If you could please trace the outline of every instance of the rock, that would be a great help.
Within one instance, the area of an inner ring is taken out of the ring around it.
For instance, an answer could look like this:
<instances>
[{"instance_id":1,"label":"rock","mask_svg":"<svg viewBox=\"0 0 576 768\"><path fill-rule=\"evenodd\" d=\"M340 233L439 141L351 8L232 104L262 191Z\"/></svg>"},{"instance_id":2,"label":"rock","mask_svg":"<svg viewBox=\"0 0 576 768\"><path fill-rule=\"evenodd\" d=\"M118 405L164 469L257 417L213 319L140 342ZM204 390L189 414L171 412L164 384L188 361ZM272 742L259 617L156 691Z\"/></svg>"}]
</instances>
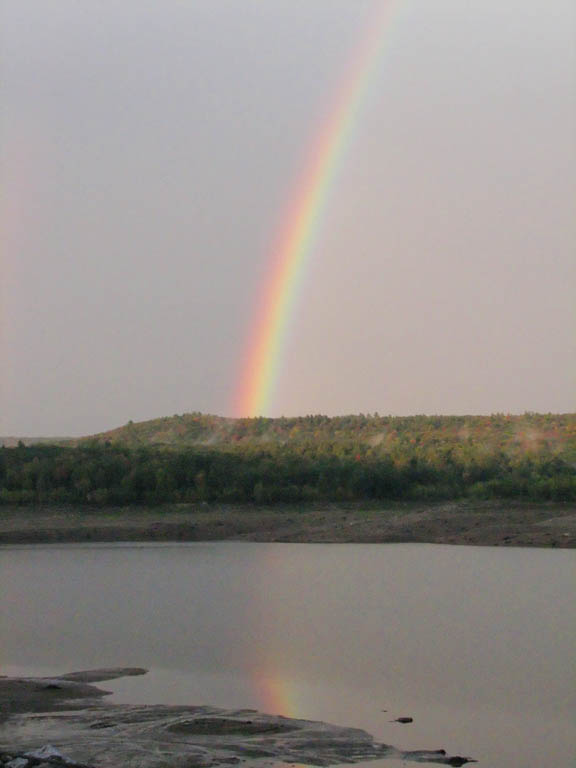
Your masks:
<instances>
[{"instance_id":1,"label":"rock","mask_svg":"<svg viewBox=\"0 0 576 768\"><path fill-rule=\"evenodd\" d=\"M92 767L78 763L62 754L53 747L49 745L25 753L21 752L17 754L12 753L10 754L0 751L0 767L5 768L90 768ZM38 755L43 755L43 757L38 757Z\"/></svg>"},{"instance_id":2,"label":"rock","mask_svg":"<svg viewBox=\"0 0 576 768\"><path fill-rule=\"evenodd\" d=\"M68 673L60 677L61 680L88 683L101 682L116 679L120 677L134 676L138 676L146 674L148 670L144 668L122 667L106 668Z\"/></svg>"},{"instance_id":3,"label":"rock","mask_svg":"<svg viewBox=\"0 0 576 768\"><path fill-rule=\"evenodd\" d=\"M34 758L42 760L48 760L51 758L57 758L67 763L68 761L61 752L51 745L47 744L35 750L26 752L25 757Z\"/></svg>"},{"instance_id":4,"label":"rock","mask_svg":"<svg viewBox=\"0 0 576 768\"><path fill-rule=\"evenodd\" d=\"M269 715L246 709L223 709L207 706L119 705L105 703L101 697L104 692L88 683L119 676L120 670L107 669L73 673L57 678L0 678L0 703L13 702L0 731L0 757L3 749L22 762L8 768L119 768L222 768L241 763L251 768L267 762L324 766L388 758L460 766L471 759L447 756L444 750L407 751L376 742L371 735L360 729L331 725L326 723ZM54 691L47 697L43 688L47 683L63 687ZM129 668L127 674L141 674L140 670ZM412 718L399 718L396 722L412 722Z\"/></svg>"}]
</instances>

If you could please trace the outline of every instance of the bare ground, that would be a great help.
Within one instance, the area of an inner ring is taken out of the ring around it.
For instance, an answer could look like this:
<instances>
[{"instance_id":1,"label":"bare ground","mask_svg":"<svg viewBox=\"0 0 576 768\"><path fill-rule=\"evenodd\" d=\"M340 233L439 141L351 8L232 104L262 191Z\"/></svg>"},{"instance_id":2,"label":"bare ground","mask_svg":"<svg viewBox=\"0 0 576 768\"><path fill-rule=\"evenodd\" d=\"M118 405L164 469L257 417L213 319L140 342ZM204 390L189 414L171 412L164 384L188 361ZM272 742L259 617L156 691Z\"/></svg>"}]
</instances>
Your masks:
<instances>
[{"instance_id":1,"label":"bare ground","mask_svg":"<svg viewBox=\"0 0 576 768\"><path fill-rule=\"evenodd\" d=\"M106 508L0 507L0 544L131 541L188 541L239 540L269 542L408 542L504 546L526 546L576 548L576 504L551 504L454 501L442 503L337 504L265 507L228 505L175 505L157 508Z\"/></svg>"}]
</instances>

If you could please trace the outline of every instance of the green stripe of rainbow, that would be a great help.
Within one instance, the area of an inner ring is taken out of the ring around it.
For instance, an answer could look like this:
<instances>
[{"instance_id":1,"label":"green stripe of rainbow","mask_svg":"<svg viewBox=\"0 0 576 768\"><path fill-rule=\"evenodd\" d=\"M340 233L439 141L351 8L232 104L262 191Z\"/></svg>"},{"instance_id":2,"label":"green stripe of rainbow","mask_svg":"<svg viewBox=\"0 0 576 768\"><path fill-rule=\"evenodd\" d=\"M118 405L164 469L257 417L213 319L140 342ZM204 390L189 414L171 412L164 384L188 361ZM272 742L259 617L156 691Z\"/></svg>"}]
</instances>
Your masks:
<instances>
[{"instance_id":1,"label":"green stripe of rainbow","mask_svg":"<svg viewBox=\"0 0 576 768\"><path fill-rule=\"evenodd\" d=\"M285 347L288 328L307 262L315 244L328 197L360 113L383 49L392 6L392 0L378 0L374 7L374 15L369 17L366 31L337 96L336 102L316 140L280 232L260 294L233 408L236 416L251 416L266 415L270 409Z\"/></svg>"}]
</instances>

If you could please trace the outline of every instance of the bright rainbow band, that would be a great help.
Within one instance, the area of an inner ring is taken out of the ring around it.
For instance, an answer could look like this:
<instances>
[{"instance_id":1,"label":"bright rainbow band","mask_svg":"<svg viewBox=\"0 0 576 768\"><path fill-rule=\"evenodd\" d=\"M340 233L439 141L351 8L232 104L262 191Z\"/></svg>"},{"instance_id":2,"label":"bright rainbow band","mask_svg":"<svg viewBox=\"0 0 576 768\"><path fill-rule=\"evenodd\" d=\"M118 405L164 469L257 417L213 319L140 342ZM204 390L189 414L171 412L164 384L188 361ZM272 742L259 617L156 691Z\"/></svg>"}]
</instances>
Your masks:
<instances>
[{"instance_id":1,"label":"bright rainbow band","mask_svg":"<svg viewBox=\"0 0 576 768\"><path fill-rule=\"evenodd\" d=\"M239 385L233 403L234 416L252 416L269 415L272 404L296 300L317 239L329 195L351 139L383 50L393 4L391 0L377 0L368 20L367 28L331 110L313 146L303 174L279 232L277 247L273 250L267 275L264 280L248 343Z\"/></svg>"}]
</instances>

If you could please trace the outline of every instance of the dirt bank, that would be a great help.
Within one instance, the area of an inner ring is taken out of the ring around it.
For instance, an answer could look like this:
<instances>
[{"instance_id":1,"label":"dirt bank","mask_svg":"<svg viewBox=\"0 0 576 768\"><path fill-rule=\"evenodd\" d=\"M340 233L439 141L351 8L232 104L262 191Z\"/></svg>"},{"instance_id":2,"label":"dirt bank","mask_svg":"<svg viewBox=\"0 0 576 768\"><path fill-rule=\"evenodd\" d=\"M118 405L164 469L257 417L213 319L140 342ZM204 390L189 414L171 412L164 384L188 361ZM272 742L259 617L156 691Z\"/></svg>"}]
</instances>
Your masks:
<instances>
[{"instance_id":1,"label":"dirt bank","mask_svg":"<svg viewBox=\"0 0 576 768\"><path fill-rule=\"evenodd\" d=\"M473 502L458 501L438 504L393 503L383 506L368 504L260 507L252 506L184 505L156 508L108 508L0 507L0 544L129 541L188 541L239 540L269 542L410 542L455 544L576 548L576 504L556 504Z\"/></svg>"}]
</instances>

